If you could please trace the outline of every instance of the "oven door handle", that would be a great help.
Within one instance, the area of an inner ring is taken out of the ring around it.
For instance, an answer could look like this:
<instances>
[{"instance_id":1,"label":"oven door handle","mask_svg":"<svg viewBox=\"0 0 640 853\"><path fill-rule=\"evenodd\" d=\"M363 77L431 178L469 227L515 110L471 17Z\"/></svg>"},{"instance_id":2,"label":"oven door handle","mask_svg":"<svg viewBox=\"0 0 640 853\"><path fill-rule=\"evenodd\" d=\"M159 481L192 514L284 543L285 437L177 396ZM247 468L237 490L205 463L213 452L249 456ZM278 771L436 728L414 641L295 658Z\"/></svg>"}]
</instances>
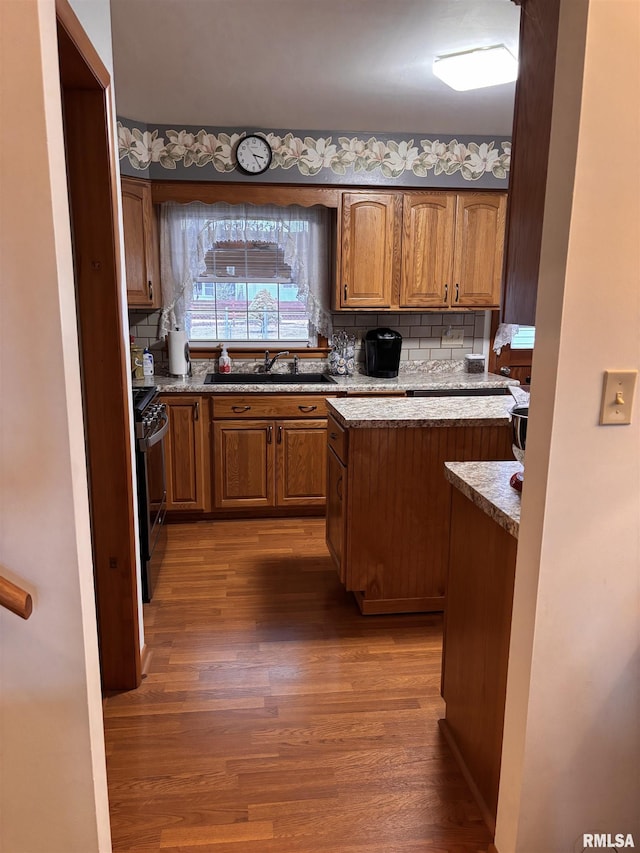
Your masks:
<instances>
[{"instance_id":1,"label":"oven door handle","mask_svg":"<svg viewBox=\"0 0 640 853\"><path fill-rule=\"evenodd\" d=\"M169 417L166 411L162 413L163 423L161 427L155 431L152 435L147 438L143 438L139 439L139 449L143 452L147 452L152 447L163 440L169 428Z\"/></svg>"}]
</instances>

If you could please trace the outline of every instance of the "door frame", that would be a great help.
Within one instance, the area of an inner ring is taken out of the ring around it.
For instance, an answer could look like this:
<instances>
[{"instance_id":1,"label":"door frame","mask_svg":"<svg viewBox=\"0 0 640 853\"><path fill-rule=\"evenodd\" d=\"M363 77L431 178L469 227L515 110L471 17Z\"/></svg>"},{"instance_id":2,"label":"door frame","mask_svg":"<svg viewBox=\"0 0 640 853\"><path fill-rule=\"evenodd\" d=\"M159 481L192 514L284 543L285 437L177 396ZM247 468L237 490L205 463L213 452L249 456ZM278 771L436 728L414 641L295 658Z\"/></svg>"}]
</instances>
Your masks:
<instances>
[{"instance_id":1,"label":"door frame","mask_svg":"<svg viewBox=\"0 0 640 853\"><path fill-rule=\"evenodd\" d=\"M124 340L129 321L125 320L119 232L117 165L115 153L111 82L109 74L67 0L55 0L72 241L82 389L100 663L103 690L124 690L137 688L141 680L138 586L136 557L130 393Z\"/></svg>"}]
</instances>

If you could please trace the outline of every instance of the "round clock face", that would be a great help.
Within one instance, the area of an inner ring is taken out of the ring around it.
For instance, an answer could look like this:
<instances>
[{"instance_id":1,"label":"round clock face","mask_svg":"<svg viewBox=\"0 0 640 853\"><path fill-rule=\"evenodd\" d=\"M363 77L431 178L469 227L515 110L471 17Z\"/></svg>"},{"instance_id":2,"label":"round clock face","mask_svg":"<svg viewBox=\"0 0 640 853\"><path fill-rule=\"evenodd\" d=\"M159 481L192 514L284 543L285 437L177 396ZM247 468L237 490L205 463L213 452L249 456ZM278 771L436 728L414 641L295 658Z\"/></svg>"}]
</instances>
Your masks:
<instances>
[{"instance_id":1,"label":"round clock face","mask_svg":"<svg viewBox=\"0 0 640 853\"><path fill-rule=\"evenodd\" d=\"M255 135L248 135L239 141L236 148L236 157L238 168L243 172L247 174L254 175L261 174L268 170L272 159L272 153L270 145L263 137Z\"/></svg>"}]
</instances>

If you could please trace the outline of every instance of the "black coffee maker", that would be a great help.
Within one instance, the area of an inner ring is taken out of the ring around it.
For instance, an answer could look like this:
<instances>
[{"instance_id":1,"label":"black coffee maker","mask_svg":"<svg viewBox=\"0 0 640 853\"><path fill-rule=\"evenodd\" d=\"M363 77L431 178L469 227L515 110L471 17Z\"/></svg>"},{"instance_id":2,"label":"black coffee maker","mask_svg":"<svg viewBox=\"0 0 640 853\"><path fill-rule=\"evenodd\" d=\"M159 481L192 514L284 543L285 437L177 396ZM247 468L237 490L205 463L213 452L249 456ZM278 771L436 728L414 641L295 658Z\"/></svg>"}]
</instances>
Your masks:
<instances>
[{"instance_id":1,"label":"black coffee maker","mask_svg":"<svg viewBox=\"0 0 640 853\"><path fill-rule=\"evenodd\" d=\"M365 364L366 371L369 376L381 378L393 378L398 376L400 358L402 342L402 336L397 331L387 328L377 328L367 332L364 342Z\"/></svg>"}]
</instances>

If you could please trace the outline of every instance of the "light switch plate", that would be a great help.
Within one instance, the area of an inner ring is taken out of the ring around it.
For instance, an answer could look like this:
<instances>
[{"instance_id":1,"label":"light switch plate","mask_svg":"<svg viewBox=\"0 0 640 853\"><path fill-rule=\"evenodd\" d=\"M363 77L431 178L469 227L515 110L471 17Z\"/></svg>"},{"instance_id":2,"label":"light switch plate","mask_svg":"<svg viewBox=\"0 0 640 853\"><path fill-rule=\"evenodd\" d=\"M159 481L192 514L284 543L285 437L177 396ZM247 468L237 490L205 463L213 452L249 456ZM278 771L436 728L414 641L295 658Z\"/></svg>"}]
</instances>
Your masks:
<instances>
[{"instance_id":1,"label":"light switch plate","mask_svg":"<svg viewBox=\"0 0 640 853\"><path fill-rule=\"evenodd\" d=\"M604 374L600 416L600 425L630 424L638 372L637 370L621 370L617 371L607 370Z\"/></svg>"},{"instance_id":2,"label":"light switch plate","mask_svg":"<svg viewBox=\"0 0 640 853\"><path fill-rule=\"evenodd\" d=\"M443 330L441 337L441 342L443 347L455 348L464 346L464 329L450 328Z\"/></svg>"}]
</instances>

